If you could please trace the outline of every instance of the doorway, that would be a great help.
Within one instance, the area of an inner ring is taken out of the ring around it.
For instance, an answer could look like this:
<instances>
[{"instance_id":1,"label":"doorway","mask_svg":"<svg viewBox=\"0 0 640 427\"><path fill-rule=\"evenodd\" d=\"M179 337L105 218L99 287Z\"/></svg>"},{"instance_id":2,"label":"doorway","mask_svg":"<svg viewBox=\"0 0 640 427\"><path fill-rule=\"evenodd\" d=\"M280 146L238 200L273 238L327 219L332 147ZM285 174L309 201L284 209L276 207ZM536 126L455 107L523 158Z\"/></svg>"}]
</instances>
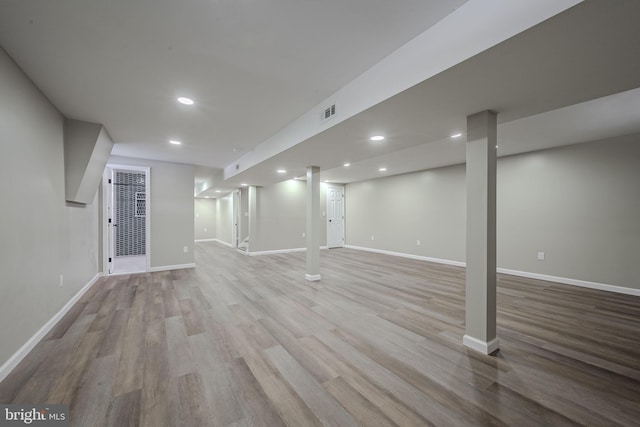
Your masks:
<instances>
[{"instance_id":1,"label":"doorway","mask_svg":"<svg viewBox=\"0 0 640 427\"><path fill-rule=\"evenodd\" d=\"M241 195L240 190L235 190L232 194L232 244L234 248L239 248L240 244L241 234L241 224L240 220L241 206Z\"/></svg>"},{"instance_id":2,"label":"doorway","mask_svg":"<svg viewBox=\"0 0 640 427\"><path fill-rule=\"evenodd\" d=\"M110 275L115 274L127 274L145 272L149 270L149 236L150 232L149 201L150 188L149 177L149 168L143 167L115 165L110 164L106 167L103 179L104 185L104 224L103 231L106 243L105 248L104 270Z\"/></svg>"},{"instance_id":3,"label":"doorway","mask_svg":"<svg viewBox=\"0 0 640 427\"><path fill-rule=\"evenodd\" d=\"M333 248L344 247L345 240L344 213L344 186L328 186L326 191L327 207L327 244L328 248Z\"/></svg>"}]
</instances>

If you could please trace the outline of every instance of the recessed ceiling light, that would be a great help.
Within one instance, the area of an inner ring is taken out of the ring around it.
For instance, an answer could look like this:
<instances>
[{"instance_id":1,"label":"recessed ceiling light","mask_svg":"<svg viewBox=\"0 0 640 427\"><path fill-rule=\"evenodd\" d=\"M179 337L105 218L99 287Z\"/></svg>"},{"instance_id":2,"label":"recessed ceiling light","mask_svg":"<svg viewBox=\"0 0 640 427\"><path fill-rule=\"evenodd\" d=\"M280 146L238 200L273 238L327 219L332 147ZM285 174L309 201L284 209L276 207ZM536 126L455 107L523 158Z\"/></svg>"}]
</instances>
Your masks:
<instances>
[{"instance_id":1,"label":"recessed ceiling light","mask_svg":"<svg viewBox=\"0 0 640 427\"><path fill-rule=\"evenodd\" d=\"M458 138L462 136L462 133L456 133L449 136L452 138Z\"/></svg>"},{"instance_id":2,"label":"recessed ceiling light","mask_svg":"<svg viewBox=\"0 0 640 427\"><path fill-rule=\"evenodd\" d=\"M350 163L344 163L343 167L344 166L345 167L349 167L350 165Z\"/></svg>"},{"instance_id":3,"label":"recessed ceiling light","mask_svg":"<svg viewBox=\"0 0 640 427\"><path fill-rule=\"evenodd\" d=\"M277 173L281 174L285 174L287 171L284 169L279 169L278 168Z\"/></svg>"},{"instance_id":4,"label":"recessed ceiling light","mask_svg":"<svg viewBox=\"0 0 640 427\"><path fill-rule=\"evenodd\" d=\"M386 169L388 168L383 167L379 168L380 173L381 172L384 172L388 170Z\"/></svg>"},{"instance_id":5,"label":"recessed ceiling light","mask_svg":"<svg viewBox=\"0 0 640 427\"><path fill-rule=\"evenodd\" d=\"M381 135L375 135L370 138L370 140L375 141L380 141L385 139L385 137Z\"/></svg>"},{"instance_id":6,"label":"recessed ceiling light","mask_svg":"<svg viewBox=\"0 0 640 427\"><path fill-rule=\"evenodd\" d=\"M216 193L220 193L222 191L220 190L215 190Z\"/></svg>"},{"instance_id":7,"label":"recessed ceiling light","mask_svg":"<svg viewBox=\"0 0 640 427\"><path fill-rule=\"evenodd\" d=\"M246 187L249 185L245 183L242 183L241 185L242 187Z\"/></svg>"},{"instance_id":8,"label":"recessed ceiling light","mask_svg":"<svg viewBox=\"0 0 640 427\"><path fill-rule=\"evenodd\" d=\"M194 100L190 98L186 97L178 97L177 100L179 102L182 104L187 105L192 105L194 104Z\"/></svg>"},{"instance_id":9,"label":"recessed ceiling light","mask_svg":"<svg viewBox=\"0 0 640 427\"><path fill-rule=\"evenodd\" d=\"M182 144L181 141L175 140L169 140L169 144L170 143L174 145L180 145Z\"/></svg>"}]
</instances>

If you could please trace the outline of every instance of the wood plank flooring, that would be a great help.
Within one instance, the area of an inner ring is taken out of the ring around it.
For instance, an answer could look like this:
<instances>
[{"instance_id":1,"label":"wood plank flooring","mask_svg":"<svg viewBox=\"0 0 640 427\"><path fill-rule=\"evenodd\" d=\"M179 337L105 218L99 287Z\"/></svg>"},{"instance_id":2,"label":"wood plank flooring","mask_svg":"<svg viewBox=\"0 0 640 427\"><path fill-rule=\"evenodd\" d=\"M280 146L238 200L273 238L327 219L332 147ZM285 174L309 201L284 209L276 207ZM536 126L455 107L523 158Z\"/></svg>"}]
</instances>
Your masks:
<instances>
[{"instance_id":1,"label":"wood plank flooring","mask_svg":"<svg viewBox=\"0 0 640 427\"><path fill-rule=\"evenodd\" d=\"M305 253L249 257L215 243L199 243L196 252L197 269L102 278L0 385L0 403L69 403L73 426L424 426L501 426L640 425L640 298L501 275L498 286L498 332L502 348L496 356L484 356L461 346L464 329L464 270L459 268L345 249L321 251L322 282L304 281Z\"/></svg>"}]
</instances>

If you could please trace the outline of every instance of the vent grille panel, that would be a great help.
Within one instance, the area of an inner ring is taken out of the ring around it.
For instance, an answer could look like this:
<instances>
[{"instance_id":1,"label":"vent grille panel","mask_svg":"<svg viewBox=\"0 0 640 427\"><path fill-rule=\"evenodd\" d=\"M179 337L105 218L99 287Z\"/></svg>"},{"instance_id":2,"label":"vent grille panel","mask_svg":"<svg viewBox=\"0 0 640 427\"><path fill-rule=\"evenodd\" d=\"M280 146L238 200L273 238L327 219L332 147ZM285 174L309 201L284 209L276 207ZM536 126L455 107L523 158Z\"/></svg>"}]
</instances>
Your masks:
<instances>
[{"instance_id":1,"label":"vent grille panel","mask_svg":"<svg viewBox=\"0 0 640 427\"><path fill-rule=\"evenodd\" d=\"M144 255L146 246L146 224L145 220L146 212L145 173L122 172L116 171L114 183L113 187L115 203L115 222L116 226L114 231L116 256L123 256Z\"/></svg>"},{"instance_id":2,"label":"vent grille panel","mask_svg":"<svg viewBox=\"0 0 640 427\"><path fill-rule=\"evenodd\" d=\"M329 119L335 115L336 113L336 106L337 105L333 104L332 105L324 109L321 114L321 121L325 121Z\"/></svg>"}]
</instances>

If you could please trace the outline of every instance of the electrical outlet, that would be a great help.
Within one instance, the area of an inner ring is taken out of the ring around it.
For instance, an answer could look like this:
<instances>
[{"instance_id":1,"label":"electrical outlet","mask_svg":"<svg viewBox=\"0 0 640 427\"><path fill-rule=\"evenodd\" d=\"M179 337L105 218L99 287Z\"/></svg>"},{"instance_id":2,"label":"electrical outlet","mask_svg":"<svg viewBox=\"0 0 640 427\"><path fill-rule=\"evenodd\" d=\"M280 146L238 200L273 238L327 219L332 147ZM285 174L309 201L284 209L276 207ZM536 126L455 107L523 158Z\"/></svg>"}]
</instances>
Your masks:
<instances>
[{"instance_id":1,"label":"electrical outlet","mask_svg":"<svg viewBox=\"0 0 640 427\"><path fill-rule=\"evenodd\" d=\"M421 245L421 241L419 240L418 239L416 245L419 246Z\"/></svg>"},{"instance_id":2,"label":"electrical outlet","mask_svg":"<svg viewBox=\"0 0 640 427\"><path fill-rule=\"evenodd\" d=\"M302 238L305 238L306 236L306 232L302 232Z\"/></svg>"},{"instance_id":3,"label":"electrical outlet","mask_svg":"<svg viewBox=\"0 0 640 427\"><path fill-rule=\"evenodd\" d=\"M59 287L63 287L64 283L64 278L63 274L60 274L59 277Z\"/></svg>"},{"instance_id":4,"label":"electrical outlet","mask_svg":"<svg viewBox=\"0 0 640 427\"><path fill-rule=\"evenodd\" d=\"M371 235L371 240L374 241L375 240L374 235Z\"/></svg>"},{"instance_id":5,"label":"electrical outlet","mask_svg":"<svg viewBox=\"0 0 640 427\"><path fill-rule=\"evenodd\" d=\"M538 252L537 256L538 260L545 260L545 253L543 252Z\"/></svg>"},{"instance_id":6,"label":"electrical outlet","mask_svg":"<svg viewBox=\"0 0 640 427\"><path fill-rule=\"evenodd\" d=\"M188 253L189 252L189 248L188 246L184 246L183 251L184 253Z\"/></svg>"},{"instance_id":7,"label":"electrical outlet","mask_svg":"<svg viewBox=\"0 0 640 427\"><path fill-rule=\"evenodd\" d=\"M205 232L209 231L208 230L205 226L204 231Z\"/></svg>"}]
</instances>

